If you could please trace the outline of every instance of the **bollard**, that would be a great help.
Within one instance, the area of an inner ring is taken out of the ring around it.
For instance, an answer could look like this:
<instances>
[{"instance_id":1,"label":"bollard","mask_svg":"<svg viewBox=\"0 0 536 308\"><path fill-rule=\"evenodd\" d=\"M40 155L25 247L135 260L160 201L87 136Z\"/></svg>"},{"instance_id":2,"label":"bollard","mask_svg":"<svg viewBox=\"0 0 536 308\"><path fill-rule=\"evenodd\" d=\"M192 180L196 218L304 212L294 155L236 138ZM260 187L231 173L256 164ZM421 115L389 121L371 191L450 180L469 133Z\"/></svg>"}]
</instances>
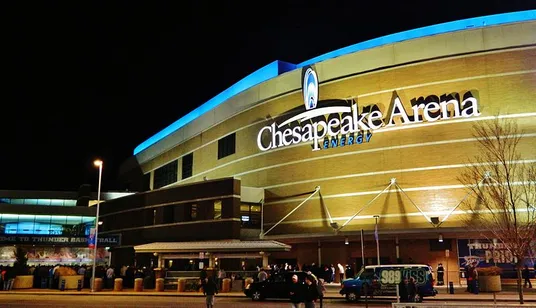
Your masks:
<instances>
[{"instance_id":1,"label":"bollard","mask_svg":"<svg viewBox=\"0 0 536 308\"><path fill-rule=\"evenodd\" d=\"M164 278L157 278L156 280L155 287L155 291L159 292L163 292L164 290Z\"/></svg>"},{"instance_id":2,"label":"bollard","mask_svg":"<svg viewBox=\"0 0 536 308\"><path fill-rule=\"evenodd\" d=\"M453 282L449 282L449 287L448 285L449 290L449 294L454 294L454 287Z\"/></svg>"},{"instance_id":3,"label":"bollard","mask_svg":"<svg viewBox=\"0 0 536 308\"><path fill-rule=\"evenodd\" d=\"M134 291L137 292L142 292L143 290L143 279L141 278L136 278L134 282Z\"/></svg>"},{"instance_id":4,"label":"bollard","mask_svg":"<svg viewBox=\"0 0 536 308\"><path fill-rule=\"evenodd\" d=\"M65 289L65 285L66 281L63 279L62 278L60 285L60 291L64 291Z\"/></svg>"},{"instance_id":5,"label":"bollard","mask_svg":"<svg viewBox=\"0 0 536 308\"><path fill-rule=\"evenodd\" d=\"M122 291L123 287L123 279L121 278L116 278L114 281L114 291Z\"/></svg>"},{"instance_id":6,"label":"bollard","mask_svg":"<svg viewBox=\"0 0 536 308\"><path fill-rule=\"evenodd\" d=\"M77 291L81 291L82 289L82 280L79 279L77 283Z\"/></svg>"},{"instance_id":7,"label":"bollard","mask_svg":"<svg viewBox=\"0 0 536 308\"><path fill-rule=\"evenodd\" d=\"M231 279L227 278L225 278L223 279L222 288L222 293L230 292L231 290Z\"/></svg>"},{"instance_id":8,"label":"bollard","mask_svg":"<svg viewBox=\"0 0 536 308\"><path fill-rule=\"evenodd\" d=\"M94 291L97 292L102 290L103 286L103 282L102 278L95 278L94 282L93 283Z\"/></svg>"},{"instance_id":9,"label":"bollard","mask_svg":"<svg viewBox=\"0 0 536 308\"><path fill-rule=\"evenodd\" d=\"M186 286L186 279L178 279L177 286L177 292L185 292Z\"/></svg>"}]
</instances>

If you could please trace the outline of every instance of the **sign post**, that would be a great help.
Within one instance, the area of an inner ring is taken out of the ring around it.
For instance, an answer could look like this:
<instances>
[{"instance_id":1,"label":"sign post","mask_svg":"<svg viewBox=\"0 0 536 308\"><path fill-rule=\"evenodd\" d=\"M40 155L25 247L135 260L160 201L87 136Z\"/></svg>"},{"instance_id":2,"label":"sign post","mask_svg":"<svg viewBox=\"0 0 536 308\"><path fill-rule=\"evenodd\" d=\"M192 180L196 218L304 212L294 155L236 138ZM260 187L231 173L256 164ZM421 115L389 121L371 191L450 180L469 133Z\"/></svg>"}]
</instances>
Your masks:
<instances>
[{"instance_id":1,"label":"sign post","mask_svg":"<svg viewBox=\"0 0 536 308\"><path fill-rule=\"evenodd\" d=\"M449 280L449 262L450 250L448 249L445 250L446 262L446 273L447 289L451 288L450 287ZM454 290L450 290L451 293ZM447 291L449 291L448 289Z\"/></svg>"},{"instance_id":2,"label":"sign post","mask_svg":"<svg viewBox=\"0 0 536 308\"><path fill-rule=\"evenodd\" d=\"M374 216L375 220L375 228L374 233L376 242L377 258L377 265L381 265L380 262L380 248L379 243L378 226L378 220L380 216L378 215L376 215Z\"/></svg>"}]
</instances>

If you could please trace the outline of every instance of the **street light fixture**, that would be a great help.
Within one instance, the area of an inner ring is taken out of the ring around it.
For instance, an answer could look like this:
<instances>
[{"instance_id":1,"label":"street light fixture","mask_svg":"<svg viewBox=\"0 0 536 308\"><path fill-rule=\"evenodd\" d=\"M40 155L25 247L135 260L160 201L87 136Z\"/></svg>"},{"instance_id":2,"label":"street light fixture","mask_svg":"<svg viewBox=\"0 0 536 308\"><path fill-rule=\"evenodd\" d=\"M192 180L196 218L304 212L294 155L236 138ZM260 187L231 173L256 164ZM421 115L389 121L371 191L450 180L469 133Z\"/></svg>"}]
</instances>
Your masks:
<instances>
[{"instance_id":1,"label":"street light fixture","mask_svg":"<svg viewBox=\"0 0 536 308\"><path fill-rule=\"evenodd\" d=\"M98 226L100 225L99 220L100 198L101 189L103 161L98 159L94 161L94 166L99 168L98 186L97 199L97 206L95 222L95 228L94 226L95 231L93 259L92 275L91 284L91 292L95 292L95 284L96 260L97 256L98 236Z\"/></svg>"}]
</instances>

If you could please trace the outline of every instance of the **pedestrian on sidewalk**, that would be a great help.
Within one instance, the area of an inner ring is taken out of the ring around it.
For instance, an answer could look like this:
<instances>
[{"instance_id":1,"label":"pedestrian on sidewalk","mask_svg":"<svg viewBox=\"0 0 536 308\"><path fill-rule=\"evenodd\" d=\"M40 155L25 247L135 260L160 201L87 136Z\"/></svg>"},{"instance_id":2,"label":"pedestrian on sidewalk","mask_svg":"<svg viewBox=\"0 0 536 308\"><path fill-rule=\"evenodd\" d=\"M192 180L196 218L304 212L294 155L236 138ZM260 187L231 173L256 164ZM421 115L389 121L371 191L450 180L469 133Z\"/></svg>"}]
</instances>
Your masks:
<instances>
[{"instance_id":1,"label":"pedestrian on sidewalk","mask_svg":"<svg viewBox=\"0 0 536 308\"><path fill-rule=\"evenodd\" d=\"M315 308L315 303L320 297L320 293L317 282L318 280L313 277L313 275L308 275L305 279L305 289L304 296L305 308Z\"/></svg>"},{"instance_id":2,"label":"pedestrian on sidewalk","mask_svg":"<svg viewBox=\"0 0 536 308\"><path fill-rule=\"evenodd\" d=\"M342 264L338 263L337 266L338 266L339 274L339 281L342 285L343 279L344 281L344 276L345 272L344 268Z\"/></svg>"},{"instance_id":3,"label":"pedestrian on sidewalk","mask_svg":"<svg viewBox=\"0 0 536 308\"><path fill-rule=\"evenodd\" d=\"M417 294L417 288L416 283L414 277L410 277L409 280L407 287L408 301L409 302L416 302Z\"/></svg>"},{"instance_id":4,"label":"pedestrian on sidewalk","mask_svg":"<svg viewBox=\"0 0 536 308\"><path fill-rule=\"evenodd\" d=\"M215 282L213 277L207 277L209 278L205 278L205 282L203 285L203 292L206 297L206 307L209 308L213 308L214 306L214 298L215 294L218 294L218 288Z\"/></svg>"},{"instance_id":5,"label":"pedestrian on sidewalk","mask_svg":"<svg viewBox=\"0 0 536 308\"><path fill-rule=\"evenodd\" d=\"M444 285L444 275L445 271L443 266L442 263L440 263L438 264L437 273L437 277L438 285Z\"/></svg>"},{"instance_id":6,"label":"pedestrian on sidewalk","mask_svg":"<svg viewBox=\"0 0 536 308\"><path fill-rule=\"evenodd\" d=\"M306 289L303 283L299 281L298 276L293 274L292 279L292 283L290 286L289 295L291 303L291 307L294 308L299 308L301 303L305 301L305 295Z\"/></svg>"},{"instance_id":7,"label":"pedestrian on sidewalk","mask_svg":"<svg viewBox=\"0 0 536 308\"><path fill-rule=\"evenodd\" d=\"M406 276L404 279L400 282L398 286L399 292L399 300L401 303L405 303L408 302L408 297L409 299L408 292L408 286L409 282Z\"/></svg>"},{"instance_id":8,"label":"pedestrian on sidewalk","mask_svg":"<svg viewBox=\"0 0 536 308\"><path fill-rule=\"evenodd\" d=\"M532 288L532 285L530 279L530 270L528 266L529 265L525 265L525 266L523 270L522 275L524 279L524 288L526 288L528 283L529 288Z\"/></svg>"},{"instance_id":9,"label":"pedestrian on sidewalk","mask_svg":"<svg viewBox=\"0 0 536 308\"><path fill-rule=\"evenodd\" d=\"M3 275L3 289L4 291L8 291L12 290L12 289L16 274L14 268L10 266L8 266L5 268L5 272Z\"/></svg>"}]
</instances>

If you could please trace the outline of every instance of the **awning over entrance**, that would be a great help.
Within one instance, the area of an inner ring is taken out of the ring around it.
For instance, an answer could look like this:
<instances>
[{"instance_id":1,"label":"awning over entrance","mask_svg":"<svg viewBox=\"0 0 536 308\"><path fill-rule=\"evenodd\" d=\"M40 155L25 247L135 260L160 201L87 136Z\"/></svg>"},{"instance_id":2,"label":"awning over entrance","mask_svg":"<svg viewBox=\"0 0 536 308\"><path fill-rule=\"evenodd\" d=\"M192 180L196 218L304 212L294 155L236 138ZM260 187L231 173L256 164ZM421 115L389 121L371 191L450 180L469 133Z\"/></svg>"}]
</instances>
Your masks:
<instances>
[{"instance_id":1,"label":"awning over entrance","mask_svg":"<svg viewBox=\"0 0 536 308\"><path fill-rule=\"evenodd\" d=\"M220 241L210 241L188 242L158 242L135 246L134 247L135 253L176 253L201 252L234 252L261 251L265 252L286 251L290 251L291 246L285 244L274 240L243 241L237 240L222 240Z\"/></svg>"}]
</instances>

